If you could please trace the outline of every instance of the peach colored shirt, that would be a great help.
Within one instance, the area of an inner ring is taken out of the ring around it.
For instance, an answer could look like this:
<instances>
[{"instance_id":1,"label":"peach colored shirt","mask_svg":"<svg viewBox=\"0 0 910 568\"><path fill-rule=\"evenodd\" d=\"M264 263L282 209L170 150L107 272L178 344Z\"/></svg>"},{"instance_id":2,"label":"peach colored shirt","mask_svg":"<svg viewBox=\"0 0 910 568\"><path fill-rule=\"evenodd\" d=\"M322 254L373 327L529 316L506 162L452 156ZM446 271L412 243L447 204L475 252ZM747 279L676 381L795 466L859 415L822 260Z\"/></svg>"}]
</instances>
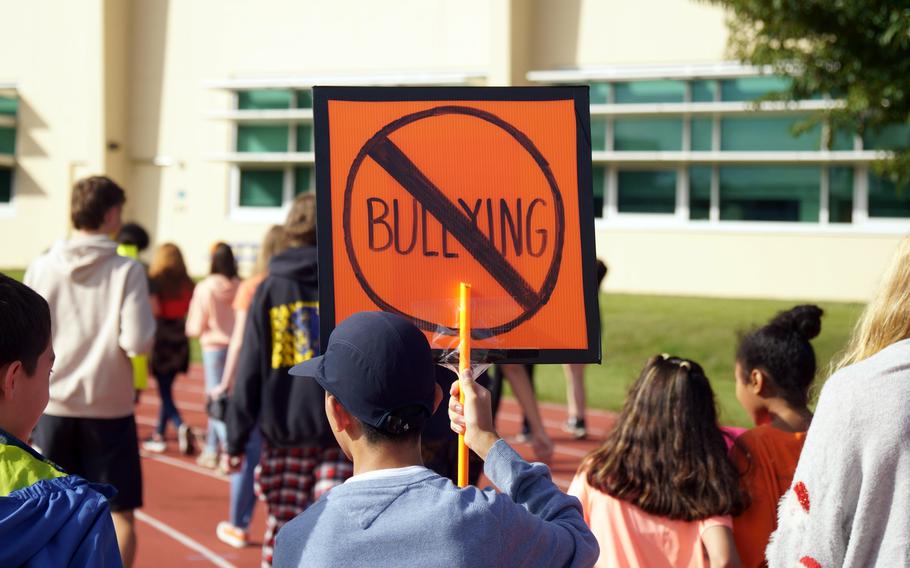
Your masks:
<instances>
[{"instance_id":1,"label":"peach colored shirt","mask_svg":"<svg viewBox=\"0 0 910 568\"><path fill-rule=\"evenodd\" d=\"M264 279L267 274L259 274L246 279L240 284L233 302L233 309L236 311L248 311L257 287Z\"/></svg>"},{"instance_id":2,"label":"peach colored shirt","mask_svg":"<svg viewBox=\"0 0 910 568\"><path fill-rule=\"evenodd\" d=\"M702 542L702 534L709 528L717 526L733 527L730 516L719 516L692 522L678 521L646 513L633 504L615 498L588 485L584 473L578 473L573 480L568 493L575 496L581 501L585 520L600 545L600 555L596 567L636 568L640 567L657 568L700 568L709 565Z\"/></svg>"}]
</instances>

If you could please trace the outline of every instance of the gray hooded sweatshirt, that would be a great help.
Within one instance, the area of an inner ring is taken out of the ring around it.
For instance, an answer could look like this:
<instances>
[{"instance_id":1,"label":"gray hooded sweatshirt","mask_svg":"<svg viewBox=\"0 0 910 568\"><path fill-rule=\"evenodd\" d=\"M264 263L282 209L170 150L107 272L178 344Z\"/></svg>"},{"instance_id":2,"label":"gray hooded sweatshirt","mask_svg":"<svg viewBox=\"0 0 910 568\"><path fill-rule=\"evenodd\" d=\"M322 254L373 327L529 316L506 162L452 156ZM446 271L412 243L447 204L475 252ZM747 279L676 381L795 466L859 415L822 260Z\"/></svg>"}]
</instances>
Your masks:
<instances>
[{"instance_id":1,"label":"gray hooded sweatshirt","mask_svg":"<svg viewBox=\"0 0 910 568\"><path fill-rule=\"evenodd\" d=\"M103 235L75 237L55 243L51 250L38 258L28 267L24 282L44 297L50 305L53 343L56 359L50 381L50 400L45 413L54 416L92 418L120 418L133 414L134 387L130 357L148 352L154 339L155 323L151 309L145 269L136 261L117 255L115 242Z\"/></svg>"}]
</instances>

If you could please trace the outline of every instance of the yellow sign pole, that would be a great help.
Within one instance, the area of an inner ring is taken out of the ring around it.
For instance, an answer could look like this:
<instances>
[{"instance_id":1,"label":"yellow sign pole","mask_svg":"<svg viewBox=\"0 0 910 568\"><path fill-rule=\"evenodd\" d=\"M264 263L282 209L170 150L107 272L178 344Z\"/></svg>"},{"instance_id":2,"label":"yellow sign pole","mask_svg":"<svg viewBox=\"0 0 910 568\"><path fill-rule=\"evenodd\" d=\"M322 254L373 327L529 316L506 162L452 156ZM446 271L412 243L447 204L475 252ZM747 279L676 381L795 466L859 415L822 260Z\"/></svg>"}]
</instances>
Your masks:
<instances>
[{"instance_id":1,"label":"yellow sign pole","mask_svg":"<svg viewBox=\"0 0 910 568\"><path fill-rule=\"evenodd\" d=\"M470 285L462 282L459 289L459 372L471 369L471 356L470 333L471 328L470 309ZM464 435L460 434L458 440L458 487L464 487L468 485L468 449L464 441ZM464 389L460 388L459 402L464 403Z\"/></svg>"}]
</instances>

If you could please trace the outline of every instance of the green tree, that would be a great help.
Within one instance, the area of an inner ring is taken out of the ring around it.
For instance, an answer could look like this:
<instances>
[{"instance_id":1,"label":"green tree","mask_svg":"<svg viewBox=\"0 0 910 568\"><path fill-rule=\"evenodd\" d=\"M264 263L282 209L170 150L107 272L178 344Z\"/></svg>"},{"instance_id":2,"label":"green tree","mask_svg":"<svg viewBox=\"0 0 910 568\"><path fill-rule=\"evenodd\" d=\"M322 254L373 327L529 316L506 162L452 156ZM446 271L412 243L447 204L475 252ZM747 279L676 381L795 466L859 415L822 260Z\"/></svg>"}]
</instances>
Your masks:
<instances>
[{"instance_id":1,"label":"green tree","mask_svg":"<svg viewBox=\"0 0 910 568\"><path fill-rule=\"evenodd\" d=\"M758 66L770 66L774 72L792 77L790 91L780 94L780 98L805 99L822 92L844 102L842 106L817 113L797 128L803 129L822 121L830 122L832 131L875 133L890 125L910 122L910 1L899 0L706 0L728 9L730 34L729 49L737 59ZM899 186L910 185L910 140L894 148L893 158L879 161L874 167L878 172Z\"/></svg>"}]
</instances>

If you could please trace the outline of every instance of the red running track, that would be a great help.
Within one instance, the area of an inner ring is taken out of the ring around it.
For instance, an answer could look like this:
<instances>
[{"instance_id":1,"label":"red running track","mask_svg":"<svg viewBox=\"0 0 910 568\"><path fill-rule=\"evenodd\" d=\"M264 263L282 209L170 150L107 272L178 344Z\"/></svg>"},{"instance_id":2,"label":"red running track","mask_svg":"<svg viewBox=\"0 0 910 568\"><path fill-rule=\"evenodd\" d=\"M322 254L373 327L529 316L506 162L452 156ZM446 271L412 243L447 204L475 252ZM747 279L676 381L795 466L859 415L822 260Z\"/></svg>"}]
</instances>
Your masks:
<instances>
[{"instance_id":1,"label":"red running track","mask_svg":"<svg viewBox=\"0 0 910 568\"><path fill-rule=\"evenodd\" d=\"M252 546L238 550L222 543L214 536L217 522L227 519L229 496L228 478L196 465L195 458L178 454L174 431L168 431L168 450L163 454L142 453L145 505L137 514L138 551L136 563L137 567L190 566L251 567L259 565L261 539L264 532L265 504L257 503L251 530ZM555 452L550 464L554 481L563 489L567 488L582 458L601 442L616 418L612 413L591 410L587 417L590 439L578 442L560 429L567 418L564 406L544 403L541 409L547 429L555 443ZM183 419L201 433L205 425L203 376L201 366L193 365L188 376L182 376L176 381L174 394ZM534 459L529 444L514 443L514 436L519 432L521 416L515 400L505 399L502 404L497 420L498 430L524 457ZM159 405L153 379L149 390L145 391L137 408L137 420L141 440L149 437L156 422Z\"/></svg>"}]
</instances>

